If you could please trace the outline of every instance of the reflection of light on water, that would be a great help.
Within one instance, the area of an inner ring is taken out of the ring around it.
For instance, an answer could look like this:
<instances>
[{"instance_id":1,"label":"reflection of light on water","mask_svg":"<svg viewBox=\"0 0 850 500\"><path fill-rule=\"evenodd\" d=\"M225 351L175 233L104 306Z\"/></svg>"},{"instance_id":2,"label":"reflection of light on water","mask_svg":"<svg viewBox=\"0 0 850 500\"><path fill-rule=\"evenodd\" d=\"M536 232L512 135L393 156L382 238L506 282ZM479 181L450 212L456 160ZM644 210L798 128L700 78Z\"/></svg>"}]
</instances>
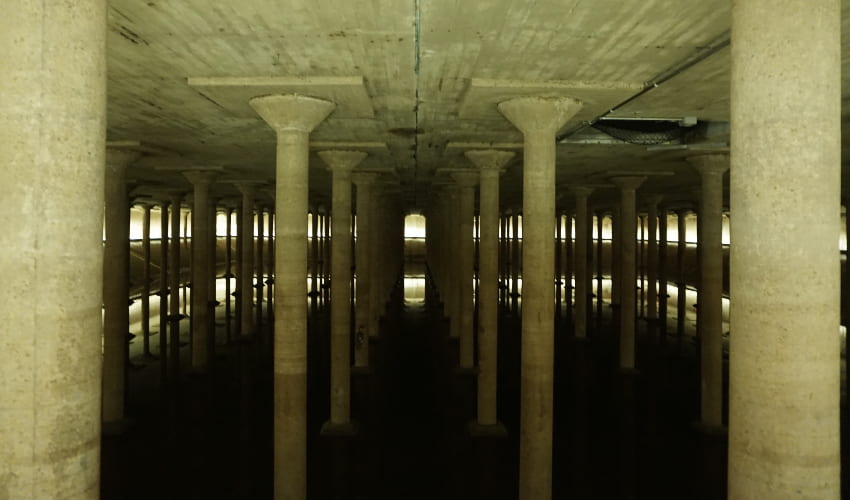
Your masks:
<instances>
[{"instance_id":1,"label":"reflection of light on water","mask_svg":"<svg viewBox=\"0 0 850 500\"><path fill-rule=\"evenodd\" d=\"M425 280L424 276L404 276L404 300L406 304L424 304L425 300Z\"/></svg>"}]
</instances>

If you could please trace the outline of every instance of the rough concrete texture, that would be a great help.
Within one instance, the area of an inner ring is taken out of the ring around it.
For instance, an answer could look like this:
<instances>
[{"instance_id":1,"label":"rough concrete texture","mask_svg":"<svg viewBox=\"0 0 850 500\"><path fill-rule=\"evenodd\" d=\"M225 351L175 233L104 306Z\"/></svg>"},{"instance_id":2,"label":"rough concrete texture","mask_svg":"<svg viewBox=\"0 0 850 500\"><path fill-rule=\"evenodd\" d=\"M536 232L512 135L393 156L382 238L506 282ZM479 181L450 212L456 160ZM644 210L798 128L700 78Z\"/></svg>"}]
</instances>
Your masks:
<instances>
[{"instance_id":1,"label":"rough concrete texture","mask_svg":"<svg viewBox=\"0 0 850 500\"><path fill-rule=\"evenodd\" d=\"M250 104L263 119L277 132L276 209L278 216L275 251L276 285L275 289L274 392L274 497L279 500L306 500L307 420L306 409L307 375L307 305L304 295L304 285L307 274L307 221L308 201L309 133L334 110L335 105L327 101L295 95L273 95L251 99Z\"/></svg>"},{"instance_id":2,"label":"rough concrete texture","mask_svg":"<svg viewBox=\"0 0 850 500\"><path fill-rule=\"evenodd\" d=\"M370 269L371 264L369 246L371 242L370 233L373 221L372 216L373 192L377 174L365 172L355 172L352 178L356 188L356 230L355 255L356 283L355 296L355 366L364 367L369 366L369 349L368 338L374 335L370 321L372 279Z\"/></svg>"},{"instance_id":3,"label":"rough concrete texture","mask_svg":"<svg viewBox=\"0 0 850 500\"><path fill-rule=\"evenodd\" d=\"M104 330L103 349L103 421L105 426L119 428L124 418L125 406L125 376L129 323L128 299L129 295L129 206L126 173L127 166L139 158L139 153L131 150L114 149L109 148L106 155L104 228L105 236L103 252L103 305L104 309L103 326Z\"/></svg>"},{"instance_id":4,"label":"rough concrete texture","mask_svg":"<svg viewBox=\"0 0 850 500\"><path fill-rule=\"evenodd\" d=\"M582 339L587 337L588 305L591 293L589 276L593 274L589 267L588 256L590 228L590 220L593 214L588 211L588 197L592 194L593 188L578 186L573 189L576 200L576 226L575 249L574 253L575 261L574 267L575 271L575 337Z\"/></svg>"},{"instance_id":5,"label":"rough concrete texture","mask_svg":"<svg viewBox=\"0 0 850 500\"><path fill-rule=\"evenodd\" d=\"M636 312L636 206L636 190L644 182L645 177L622 176L610 180L619 187L621 192L619 235L620 239L618 259L620 263L620 298L621 302L620 319L620 370L635 370L635 334Z\"/></svg>"},{"instance_id":6,"label":"rough concrete texture","mask_svg":"<svg viewBox=\"0 0 850 500\"><path fill-rule=\"evenodd\" d=\"M368 155L364 152L352 151L320 151L319 156L328 166L332 173L333 179L331 214L331 336L331 370L330 425L346 425L350 423L351 413L350 357L351 327L351 246L351 217L352 191L351 172Z\"/></svg>"},{"instance_id":7,"label":"rough concrete texture","mask_svg":"<svg viewBox=\"0 0 850 500\"><path fill-rule=\"evenodd\" d=\"M723 261L722 232L723 186L723 176L729 168L729 156L724 154L694 156L688 160L699 172L702 180L701 186L699 227L700 284L698 295L699 312L701 389L701 425L720 428L723 424L723 358L722 329Z\"/></svg>"},{"instance_id":8,"label":"rough concrete texture","mask_svg":"<svg viewBox=\"0 0 850 500\"><path fill-rule=\"evenodd\" d=\"M497 403L498 291L499 239L499 176L506 165L516 154L512 152L493 150L475 150L466 152L465 156L480 170L479 199L480 232L479 247L478 336L479 355L478 364L479 368L477 391L477 425L486 427L498 425Z\"/></svg>"},{"instance_id":9,"label":"rough concrete texture","mask_svg":"<svg viewBox=\"0 0 850 500\"><path fill-rule=\"evenodd\" d=\"M0 243L5 250L0 256L0 270L5 284L0 290L0 463L0 498L98 498L100 462L102 291L106 74L106 1L87 0L71 3L36 3L24 0L13 0L4 4L8 10L0 20L0 44L3 48L4 77L0 81L0 182L5 192L0 198Z\"/></svg>"},{"instance_id":10,"label":"rough concrete texture","mask_svg":"<svg viewBox=\"0 0 850 500\"><path fill-rule=\"evenodd\" d=\"M241 253L241 260L239 282L239 300L241 305L240 332L243 337L251 337L255 332L254 295L254 276L255 266L254 262L255 250L255 226L254 209L256 193L256 183L238 183L237 187L242 195L239 224L238 229L240 237Z\"/></svg>"},{"instance_id":11,"label":"rough concrete texture","mask_svg":"<svg viewBox=\"0 0 850 500\"><path fill-rule=\"evenodd\" d=\"M480 175L478 171L453 172L452 177L458 186L458 202L455 222L458 231L456 260L457 264L457 276L456 303L455 310L458 316L459 358L461 368L471 368L475 366L474 353L474 334L473 329L475 308L473 287L474 273L474 241L473 226L475 210L475 189Z\"/></svg>"},{"instance_id":12,"label":"rough concrete texture","mask_svg":"<svg viewBox=\"0 0 850 500\"><path fill-rule=\"evenodd\" d=\"M206 370L210 361L208 338L211 334L210 327L208 304L208 292L210 277L210 219L214 217L214 212L210 214L209 199L209 188L215 177L214 173L200 170L184 171L183 174L193 186L193 199L192 248L192 289L197 293L192 293L191 299L192 329L191 368L196 371L202 371Z\"/></svg>"},{"instance_id":13,"label":"rough concrete texture","mask_svg":"<svg viewBox=\"0 0 850 500\"><path fill-rule=\"evenodd\" d=\"M658 272L660 259L658 242L659 226L658 207L664 197L656 195L650 197L647 201L647 216L648 222L647 226L648 232L646 239L646 272L647 290L646 295L647 307L646 318L653 324L658 318ZM663 289L661 293L667 293Z\"/></svg>"},{"instance_id":14,"label":"rough concrete texture","mask_svg":"<svg viewBox=\"0 0 850 500\"><path fill-rule=\"evenodd\" d=\"M731 178L732 247L730 266L731 315L729 457L729 499L784 498L838 499L840 495L839 381L840 377L839 317L839 261L836 257L836 236L839 232L841 164L841 3L837 0L778 2L757 0L732 3Z\"/></svg>"},{"instance_id":15,"label":"rough concrete texture","mask_svg":"<svg viewBox=\"0 0 850 500\"><path fill-rule=\"evenodd\" d=\"M552 476L552 451L554 347L554 289L552 282L554 255L555 187L555 134L582 106L582 102L569 98L548 99L531 97L515 99L498 104L499 111L524 134L523 205L523 302L522 325L519 500L543 500L551 498Z\"/></svg>"}]
</instances>

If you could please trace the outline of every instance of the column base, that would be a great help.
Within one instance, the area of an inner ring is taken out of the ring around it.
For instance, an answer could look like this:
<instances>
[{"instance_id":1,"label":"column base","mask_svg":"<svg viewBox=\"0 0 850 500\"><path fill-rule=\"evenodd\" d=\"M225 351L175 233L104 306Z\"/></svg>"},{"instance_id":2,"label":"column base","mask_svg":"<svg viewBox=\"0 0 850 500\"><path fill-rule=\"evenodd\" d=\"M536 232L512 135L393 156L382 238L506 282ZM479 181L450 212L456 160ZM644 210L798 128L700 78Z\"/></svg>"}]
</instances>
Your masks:
<instances>
[{"instance_id":1,"label":"column base","mask_svg":"<svg viewBox=\"0 0 850 500\"><path fill-rule=\"evenodd\" d=\"M135 420L126 417L117 421L107 422L102 422L101 427L101 434L108 437L117 437L126 434L135 424Z\"/></svg>"},{"instance_id":2,"label":"column base","mask_svg":"<svg viewBox=\"0 0 850 500\"><path fill-rule=\"evenodd\" d=\"M500 439L508 437L508 433L506 428L503 423L497 422L496 424L488 425L479 424L478 422L473 420L467 423L467 431L470 438L477 439L499 438Z\"/></svg>"},{"instance_id":3,"label":"column base","mask_svg":"<svg viewBox=\"0 0 850 500\"><path fill-rule=\"evenodd\" d=\"M321 428L320 435L324 437L333 438L350 438L359 435L360 431L360 425L356 420L352 420L346 423L331 423L330 421L326 421Z\"/></svg>"}]
</instances>

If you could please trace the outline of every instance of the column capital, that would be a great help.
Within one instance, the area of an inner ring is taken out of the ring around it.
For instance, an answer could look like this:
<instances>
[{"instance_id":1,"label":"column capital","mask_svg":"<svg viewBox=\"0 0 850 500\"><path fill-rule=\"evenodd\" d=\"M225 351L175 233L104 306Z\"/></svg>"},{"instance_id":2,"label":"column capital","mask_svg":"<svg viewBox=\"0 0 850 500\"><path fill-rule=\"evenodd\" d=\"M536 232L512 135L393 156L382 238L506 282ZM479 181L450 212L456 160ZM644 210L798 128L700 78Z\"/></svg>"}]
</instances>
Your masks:
<instances>
[{"instance_id":1,"label":"column capital","mask_svg":"<svg viewBox=\"0 0 850 500\"><path fill-rule=\"evenodd\" d=\"M210 169L192 169L181 171L181 173L192 185L197 187L202 186L208 186L214 182L217 177L218 173L217 171Z\"/></svg>"},{"instance_id":2,"label":"column capital","mask_svg":"<svg viewBox=\"0 0 850 500\"><path fill-rule=\"evenodd\" d=\"M533 132L544 132L553 135L571 118L582 108L583 102L570 97L519 97L498 103L498 109L504 117L525 134Z\"/></svg>"},{"instance_id":3,"label":"column capital","mask_svg":"<svg viewBox=\"0 0 850 500\"><path fill-rule=\"evenodd\" d=\"M569 187L569 190L574 194L577 199L582 198L586 199L594 192L594 187L579 185Z\"/></svg>"},{"instance_id":4,"label":"column capital","mask_svg":"<svg viewBox=\"0 0 850 500\"><path fill-rule=\"evenodd\" d=\"M664 199L664 195L656 194L654 195L650 195L645 198L645 202L647 207L657 207L661 204Z\"/></svg>"},{"instance_id":5,"label":"column capital","mask_svg":"<svg viewBox=\"0 0 850 500\"><path fill-rule=\"evenodd\" d=\"M356 166L362 162L369 154L360 151L346 150L324 150L317 153L320 158L327 164L329 170L335 175L338 173L343 174L350 174Z\"/></svg>"},{"instance_id":6,"label":"column capital","mask_svg":"<svg viewBox=\"0 0 850 500\"><path fill-rule=\"evenodd\" d=\"M106 150L105 161L107 166L111 168L125 168L135 162L141 157L141 153L135 150L118 147L107 147Z\"/></svg>"},{"instance_id":7,"label":"column capital","mask_svg":"<svg viewBox=\"0 0 850 500\"><path fill-rule=\"evenodd\" d=\"M381 174L375 172L363 171L354 171L352 175L352 181L357 187L364 186L371 186L375 184Z\"/></svg>"},{"instance_id":8,"label":"column capital","mask_svg":"<svg viewBox=\"0 0 850 500\"><path fill-rule=\"evenodd\" d=\"M688 157L686 161L698 171L701 176L712 175L722 175L730 168L730 157L728 153L715 153Z\"/></svg>"},{"instance_id":9,"label":"column capital","mask_svg":"<svg viewBox=\"0 0 850 500\"><path fill-rule=\"evenodd\" d=\"M617 176L609 178L611 182L623 190L635 190L641 186L645 181L647 177L645 176Z\"/></svg>"},{"instance_id":10,"label":"column capital","mask_svg":"<svg viewBox=\"0 0 850 500\"><path fill-rule=\"evenodd\" d=\"M486 172L493 172L502 173L508 162L512 160L515 156L514 152L490 149L486 150L469 150L464 153L465 157L479 169L483 175Z\"/></svg>"},{"instance_id":11,"label":"column capital","mask_svg":"<svg viewBox=\"0 0 850 500\"><path fill-rule=\"evenodd\" d=\"M305 96L292 94L288 95L277 94L277 95L258 96L249 100L250 105L268 125L279 133L290 131L309 133L333 112L336 106L333 102Z\"/></svg>"},{"instance_id":12,"label":"column capital","mask_svg":"<svg viewBox=\"0 0 850 500\"><path fill-rule=\"evenodd\" d=\"M258 188L266 183L259 181L238 181L233 183L234 185L239 191L243 196L255 196Z\"/></svg>"},{"instance_id":13,"label":"column capital","mask_svg":"<svg viewBox=\"0 0 850 500\"><path fill-rule=\"evenodd\" d=\"M478 170L472 169L457 169L448 173L457 186L463 188L474 188L478 184L480 177Z\"/></svg>"}]
</instances>

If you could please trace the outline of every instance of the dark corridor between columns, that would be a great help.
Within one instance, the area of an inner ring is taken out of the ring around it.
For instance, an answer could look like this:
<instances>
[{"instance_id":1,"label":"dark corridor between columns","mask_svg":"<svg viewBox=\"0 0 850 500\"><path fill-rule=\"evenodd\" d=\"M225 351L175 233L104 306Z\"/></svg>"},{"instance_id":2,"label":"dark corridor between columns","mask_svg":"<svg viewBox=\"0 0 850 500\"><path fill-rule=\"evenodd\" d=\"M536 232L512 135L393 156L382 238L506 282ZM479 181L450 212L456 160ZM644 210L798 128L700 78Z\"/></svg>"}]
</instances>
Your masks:
<instances>
[{"instance_id":1,"label":"dark corridor between columns","mask_svg":"<svg viewBox=\"0 0 850 500\"><path fill-rule=\"evenodd\" d=\"M326 437L319 433L329 414L329 304L314 301L309 315L308 490L309 499L517 499L519 458L520 306L500 306L498 416L508 430L507 437L470 437L466 427L475 416L475 378L457 369L459 344L448 336L448 326L438 292L427 282L424 301L404 301L403 278L399 280L381 320L380 334L370 342L372 371L352 373L352 412L361 429L354 438ZM722 438L699 433L691 426L698 414L697 366L693 352L674 336L659 339L644 329L639 338L639 366L647 367L637 375L623 375L616 370L617 343L608 309L587 343L575 342L565 320L556 318L553 498L725 498L725 445ZM219 346L212 376L186 374L161 386L156 359L130 372L128 412L135 423L119 436L104 436L102 454L102 499L198 498L272 498L273 437L272 428L271 328L266 323L253 341ZM216 326L221 334L223 317Z\"/></svg>"}]
</instances>

